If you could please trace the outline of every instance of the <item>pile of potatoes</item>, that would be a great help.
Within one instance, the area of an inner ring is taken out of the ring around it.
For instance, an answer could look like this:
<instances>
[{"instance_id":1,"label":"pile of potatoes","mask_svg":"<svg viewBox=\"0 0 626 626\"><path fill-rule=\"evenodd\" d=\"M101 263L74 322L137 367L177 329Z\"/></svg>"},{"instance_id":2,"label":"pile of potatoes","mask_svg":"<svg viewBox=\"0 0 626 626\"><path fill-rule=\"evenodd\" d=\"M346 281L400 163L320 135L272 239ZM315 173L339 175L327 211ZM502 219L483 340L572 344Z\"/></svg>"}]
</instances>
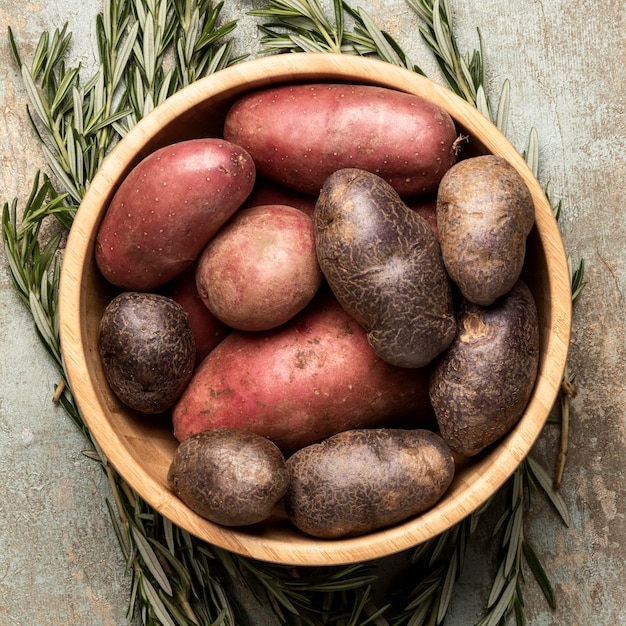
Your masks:
<instances>
[{"instance_id":1,"label":"pile of potatoes","mask_svg":"<svg viewBox=\"0 0 626 626\"><path fill-rule=\"evenodd\" d=\"M506 434L524 413L536 379L539 354L538 314L531 292L520 278L535 211L530 192L517 170L501 157L460 155L460 136L449 113L423 98L382 87L319 83L265 88L239 97L226 115L222 136L189 140L160 148L138 164L118 188L99 228L94 255L101 274L120 291L103 312L99 335L99 350L106 379L121 402L140 413L168 415L179 444L167 476L171 488L191 509L215 523L232 526L258 523L282 506L294 525L307 534L328 538L358 535L405 520L435 505L454 478L456 457L476 455Z\"/></svg>"}]
</instances>

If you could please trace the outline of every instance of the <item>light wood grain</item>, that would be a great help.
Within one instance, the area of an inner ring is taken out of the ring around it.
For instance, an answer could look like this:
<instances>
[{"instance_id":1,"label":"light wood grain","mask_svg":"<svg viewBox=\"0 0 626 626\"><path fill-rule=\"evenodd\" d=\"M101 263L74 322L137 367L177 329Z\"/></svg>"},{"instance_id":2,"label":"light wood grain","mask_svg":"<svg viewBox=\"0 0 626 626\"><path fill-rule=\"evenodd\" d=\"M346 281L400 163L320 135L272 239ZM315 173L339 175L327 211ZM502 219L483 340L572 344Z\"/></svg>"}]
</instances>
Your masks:
<instances>
[{"instance_id":1,"label":"light wood grain","mask_svg":"<svg viewBox=\"0 0 626 626\"><path fill-rule=\"evenodd\" d=\"M93 435L115 468L148 503L176 524L212 544L255 558L288 564L340 564L363 561L389 555L418 544L454 525L487 500L506 480L529 451L543 427L559 389L567 355L571 323L571 300L566 256L554 216L542 190L519 153L483 115L449 91L412 72L377 61L341 55L292 54L244 62L197 82L172 97L139 123L113 151L90 186L78 211L68 240L62 271L59 304L61 341L72 390ZM329 541L303 536L279 514L257 527L242 529L223 528L204 520L182 505L167 488L166 475L176 444L169 425L134 413L122 406L109 391L97 354L97 327L102 312L113 292L100 277L94 262L94 243L99 223L116 188L135 164L160 146L191 137L219 134L226 107L241 93L267 85L293 82L295 78L303 82L321 81L354 82L385 86L424 96L449 111L463 133L469 133L473 150L501 155L515 166L530 187L535 204L536 225L529 239L524 277L537 300L541 329L541 354L538 381L524 416L510 434L494 448L460 468L450 490L433 509L405 523L362 537Z\"/></svg>"}]
</instances>

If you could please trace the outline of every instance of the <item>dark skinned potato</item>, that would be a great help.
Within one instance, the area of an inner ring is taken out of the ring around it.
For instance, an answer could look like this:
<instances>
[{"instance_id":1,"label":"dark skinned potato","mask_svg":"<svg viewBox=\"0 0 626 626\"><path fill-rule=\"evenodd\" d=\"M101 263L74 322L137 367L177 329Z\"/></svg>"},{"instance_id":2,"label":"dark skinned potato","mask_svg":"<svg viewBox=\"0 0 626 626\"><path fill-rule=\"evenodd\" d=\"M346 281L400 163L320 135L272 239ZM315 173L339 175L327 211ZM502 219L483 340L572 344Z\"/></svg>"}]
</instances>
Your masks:
<instances>
[{"instance_id":1,"label":"dark skinned potato","mask_svg":"<svg viewBox=\"0 0 626 626\"><path fill-rule=\"evenodd\" d=\"M201 432L181 443L177 448L168 472L168 484L177 496L191 509L206 519L225 526L238 526L258 523L269 517L274 507L283 497L288 487L289 476L282 453L269 439L256 434L238 429L220 428Z\"/></svg>"},{"instance_id":2,"label":"dark skinned potato","mask_svg":"<svg viewBox=\"0 0 626 626\"><path fill-rule=\"evenodd\" d=\"M184 389L191 378L196 356L196 350L193 332L185 311L178 303L163 295L139 292L125 292L115 297L106 307L99 325L99 351L106 379L115 395L126 405L140 412L152 414L164 412L172 406Z\"/></svg>"},{"instance_id":3,"label":"dark skinned potato","mask_svg":"<svg viewBox=\"0 0 626 626\"><path fill-rule=\"evenodd\" d=\"M335 172L326 180L319 196L314 214L317 256L322 271L338 301L367 332L369 343L376 354L391 365L413 368L425 366L451 343L455 330L451 285L445 270L437 237L425 219L405 205L393 188L380 177L364 170L348 168Z\"/></svg>"},{"instance_id":4,"label":"dark skinned potato","mask_svg":"<svg viewBox=\"0 0 626 626\"><path fill-rule=\"evenodd\" d=\"M526 284L519 280L510 292L487 308L463 300L457 312L458 332L452 344L434 363L430 375L429 392L441 434L454 452L469 456L475 455L505 435L519 420L525 409L533 389L537 373L539 353L539 336L537 312L533 297Z\"/></svg>"},{"instance_id":5,"label":"dark skinned potato","mask_svg":"<svg viewBox=\"0 0 626 626\"><path fill-rule=\"evenodd\" d=\"M511 164L500 156L485 155L466 159L457 163L445 174L440 184L437 197L437 218L438 234L445 266L451 278L458 286L466 299L479 305L488 305L510 290L519 277L524 263L527 237L534 223L534 205L530 191L522 177Z\"/></svg>"},{"instance_id":6,"label":"dark skinned potato","mask_svg":"<svg viewBox=\"0 0 626 626\"><path fill-rule=\"evenodd\" d=\"M358 429L341 432L318 444L314 444L298 451L286 461L290 476L290 484L285 501L288 514L293 524L305 533L322 538L334 538L359 535L400 522L433 506L447 490L453 479L455 468L451 452L441 437L428 429Z\"/></svg>"}]
</instances>

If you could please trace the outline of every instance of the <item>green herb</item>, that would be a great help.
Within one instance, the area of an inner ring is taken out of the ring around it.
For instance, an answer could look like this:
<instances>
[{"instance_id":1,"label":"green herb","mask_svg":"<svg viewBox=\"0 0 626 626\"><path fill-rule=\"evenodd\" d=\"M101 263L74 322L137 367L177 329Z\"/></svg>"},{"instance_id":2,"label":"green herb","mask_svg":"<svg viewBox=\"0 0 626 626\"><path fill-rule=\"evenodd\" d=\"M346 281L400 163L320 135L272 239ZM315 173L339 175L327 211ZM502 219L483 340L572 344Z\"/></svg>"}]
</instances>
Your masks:
<instances>
[{"instance_id":1,"label":"green herb","mask_svg":"<svg viewBox=\"0 0 626 626\"><path fill-rule=\"evenodd\" d=\"M108 463L92 437L73 399L62 361L58 329L57 302L63 231L42 239L42 224L55 219L65 231L70 228L77 206L106 155L123 135L142 117L171 94L199 78L242 60L232 56L235 22L220 23L221 5L205 0L106 0L97 21L98 67L89 81L82 83L79 68L67 68L64 60L72 38L66 27L42 35L30 64L22 62L11 29L8 37L30 101L28 113L51 175L36 173L30 195L21 210L17 199L3 206L2 233L13 286L32 316L37 334L61 377L53 395L91 444L86 454L102 465L111 486L114 501L107 504L131 580L128 617L138 616L143 624L186 624L235 626L242 621L236 588L250 589L285 625L297 618L302 625L393 626L443 623L465 560L466 548L491 501L458 525L411 551L406 588L379 606L373 600L377 577L366 563L346 567L292 568L258 562L208 545L169 522L142 500ZM333 19L328 17L317 0L271 0L266 7L251 13L268 21L259 25L263 52L325 51L373 56L422 74L388 33L381 31L367 12L333 0ZM571 376L566 372L560 401L562 448L554 481L536 461L528 456L508 483L509 501L495 532L503 531L501 557L483 623L497 624L512 611L523 624L522 566L525 562L541 586L550 607L555 605L554 592L536 554L524 536L523 523L530 490L540 488L567 524L567 507L551 483L558 485L566 454L569 401L575 394ZM448 0L406 0L423 23L418 32L433 53L448 87L478 108L505 133L508 119L509 83L504 82L496 108L484 92L483 50L462 55L455 41ZM584 287L584 262L575 267L570 261L573 299ZM524 155L536 174L538 159L538 139L533 129ZM563 207L551 204L558 218Z\"/></svg>"}]
</instances>

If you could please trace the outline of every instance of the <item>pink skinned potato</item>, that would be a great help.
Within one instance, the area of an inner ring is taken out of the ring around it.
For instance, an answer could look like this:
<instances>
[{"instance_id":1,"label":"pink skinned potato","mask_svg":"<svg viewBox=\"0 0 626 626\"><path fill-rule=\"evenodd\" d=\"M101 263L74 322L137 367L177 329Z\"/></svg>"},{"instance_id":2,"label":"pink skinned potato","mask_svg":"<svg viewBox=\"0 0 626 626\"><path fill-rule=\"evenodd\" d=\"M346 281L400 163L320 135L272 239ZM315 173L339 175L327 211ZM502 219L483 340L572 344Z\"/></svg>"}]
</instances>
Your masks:
<instances>
[{"instance_id":1,"label":"pink skinned potato","mask_svg":"<svg viewBox=\"0 0 626 626\"><path fill-rule=\"evenodd\" d=\"M204 304L217 318L232 328L250 331L267 330L285 323L304 308L312 299L321 285L322 275L317 259L312 217L290 206L266 205L238 211L207 245L199 258L196 271L197 288Z\"/></svg>"},{"instance_id":2,"label":"pink skinned potato","mask_svg":"<svg viewBox=\"0 0 626 626\"><path fill-rule=\"evenodd\" d=\"M334 171L348 167L364 169L382 177L402 196L408 197L434 191L443 175L456 162L457 134L454 122L448 113L436 105L418 96L386 88L364 85L330 84L307 84L303 85L272 87L247 94L234 103L227 115L224 127L224 137L248 150L254 160L260 175L302 192L317 196L326 178Z\"/></svg>"},{"instance_id":3,"label":"pink skinned potato","mask_svg":"<svg viewBox=\"0 0 626 626\"><path fill-rule=\"evenodd\" d=\"M252 189L256 178L256 169L251 157L245 150L222 139L206 138L181 142L164 147L152 153L137 165L123 181L113 197L97 234L95 250L96 262L103 276L111 283L126 290L147 291L162 286L193 263L205 245L230 216L242 205Z\"/></svg>"},{"instance_id":4,"label":"pink skinned potato","mask_svg":"<svg viewBox=\"0 0 626 626\"><path fill-rule=\"evenodd\" d=\"M272 331L253 333L234 331L220 343L200 365L172 411L174 434L180 442L200 431L218 427L242 428L266 436L287 453L348 429L376 427L392 424L414 425L432 421L434 414L428 396L428 377L426 370L397 368L382 361L370 348L364 331L326 290L322 290L308 308L290 322Z\"/></svg>"},{"instance_id":5,"label":"pink skinned potato","mask_svg":"<svg viewBox=\"0 0 626 626\"><path fill-rule=\"evenodd\" d=\"M189 320L194 336L196 348L196 365L200 363L209 353L232 329L213 315L203 303L196 286L195 274L196 264L194 263L171 281L160 290L163 294L178 303L184 310Z\"/></svg>"},{"instance_id":6,"label":"pink skinned potato","mask_svg":"<svg viewBox=\"0 0 626 626\"><path fill-rule=\"evenodd\" d=\"M312 195L299 192L269 180L261 177L257 177L254 188L245 203L246 208L251 208L257 206L277 204L291 206L300 210L312 216L315 208L316 197Z\"/></svg>"}]
</instances>

